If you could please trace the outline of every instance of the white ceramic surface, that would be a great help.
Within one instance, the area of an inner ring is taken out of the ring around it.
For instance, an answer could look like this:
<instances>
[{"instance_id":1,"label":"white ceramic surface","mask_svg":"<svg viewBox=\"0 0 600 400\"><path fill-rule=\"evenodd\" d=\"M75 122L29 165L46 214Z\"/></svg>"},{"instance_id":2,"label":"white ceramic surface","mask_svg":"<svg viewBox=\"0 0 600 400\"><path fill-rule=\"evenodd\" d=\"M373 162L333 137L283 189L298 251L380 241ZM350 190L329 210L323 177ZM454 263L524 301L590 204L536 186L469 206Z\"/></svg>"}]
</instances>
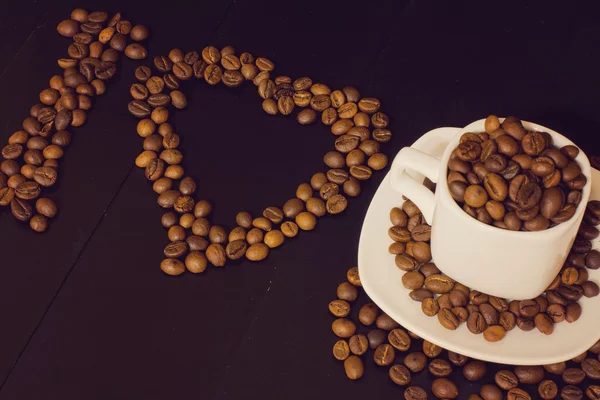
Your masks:
<instances>
[{"instance_id":1,"label":"white ceramic surface","mask_svg":"<svg viewBox=\"0 0 600 400\"><path fill-rule=\"evenodd\" d=\"M557 324L552 335L546 336L537 331L523 332L517 328L507 334L502 341L494 343L486 342L481 335L471 334L463 323L456 331L447 330L440 325L436 317L428 317L422 313L420 303L411 300L408 295L409 291L402 286L401 279L403 272L395 266L394 257L388 253L388 247L391 241L387 234L389 226L389 209L401 205L403 201L400 195L389 186L389 173L379 187L369 207L361 232L358 255L358 265L362 284L367 294L380 308L403 326L424 338L449 350L482 360L500 363L520 365L541 365L567 360L580 354L597 341L600 336L600 319L597 315L600 308L600 296L589 299L584 297L580 301L583 311L579 320L571 324L564 322ZM427 133L414 143L412 147L440 158L451 140L456 134L458 128L440 128ZM592 169L592 180L597 183L591 187L591 199L600 199L600 172ZM600 270L589 270L590 280L600 283ZM593 241L593 248L600 249L600 238ZM424 178L418 174L410 174L417 179Z\"/></svg>"},{"instance_id":2,"label":"white ceramic surface","mask_svg":"<svg viewBox=\"0 0 600 400\"><path fill-rule=\"evenodd\" d=\"M461 135L466 132L484 132L484 119L474 122L462 129L456 130L441 158L435 158L414 148L404 148L398 153L391 167L390 183L393 188L412 200L421 209L429 224L433 219L432 229L431 251L438 267L448 275L468 286L490 295L520 300L535 298L545 290L555 277L562 267L574 240L583 217L591 185L586 185L582 191L582 201L571 219L552 228L537 232L512 231L501 229L482 223L466 214L451 196L447 184L447 166L450 155L458 145ZM543 126L523 121L526 130L549 132L557 147L574 144L562 135ZM409 170L417 170L437 184L435 195L405 173ZM582 173L590 181L590 165L587 157L581 150L576 160L581 167Z\"/></svg>"}]
</instances>

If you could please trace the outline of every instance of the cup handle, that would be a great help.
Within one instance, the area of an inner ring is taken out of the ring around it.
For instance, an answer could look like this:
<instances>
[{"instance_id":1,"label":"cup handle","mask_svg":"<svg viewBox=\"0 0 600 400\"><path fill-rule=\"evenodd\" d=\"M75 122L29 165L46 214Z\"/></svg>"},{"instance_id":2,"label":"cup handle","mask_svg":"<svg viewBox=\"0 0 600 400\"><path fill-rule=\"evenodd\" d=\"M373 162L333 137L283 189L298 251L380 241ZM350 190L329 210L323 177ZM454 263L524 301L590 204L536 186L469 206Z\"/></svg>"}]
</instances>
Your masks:
<instances>
[{"instance_id":1,"label":"cup handle","mask_svg":"<svg viewBox=\"0 0 600 400\"><path fill-rule=\"evenodd\" d=\"M440 161L432 156L411 147L403 147L395 158L392 164L391 169L390 184L393 189L401 193L414 202L421 210L426 221L431 225L435 209L435 198L434 194L420 182L418 182L412 177L408 175L407 170L412 170L420 173L429 178L432 182L437 183L440 169Z\"/></svg>"}]
</instances>

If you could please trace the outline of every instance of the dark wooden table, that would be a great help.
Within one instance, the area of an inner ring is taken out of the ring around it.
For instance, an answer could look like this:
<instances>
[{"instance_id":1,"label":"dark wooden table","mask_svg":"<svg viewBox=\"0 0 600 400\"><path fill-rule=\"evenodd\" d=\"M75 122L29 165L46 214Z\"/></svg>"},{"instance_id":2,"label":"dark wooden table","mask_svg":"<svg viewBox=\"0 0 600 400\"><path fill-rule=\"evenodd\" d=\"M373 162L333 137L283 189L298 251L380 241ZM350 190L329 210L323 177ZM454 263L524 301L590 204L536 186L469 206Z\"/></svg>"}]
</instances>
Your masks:
<instances>
[{"instance_id":1,"label":"dark wooden table","mask_svg":"<svg viewBox=\"0 0 600 400\"><path fill-rule=\"evenodd\" d=\"M314 232L300 234L260 264L243 263L197 276L166 277L158 267L167 238L159 222L161 212L147 180L133 162L142 145L135 131L136 120L126 112L135 63L126 59L106 95L99 98L62 162L59 188L50 194L60 204L60 214L46 234L35 234L6 212L0 213L0 399L213 399L400 398L402 391L387 379L387 372L367 360L365 377L357 383L346 380L342 365L331 357L332 336L327 305L348 268L354 265L362 219L383 173L376 174L342 216L322 218ZM151 6L139 1L0 0L0 143L16 130L52 74L59 72L56 59L65 55L69 41L56 35L55 26L76 7L124 13L131 20L151 27L150 56L165 54L173 47L201 50L206 44L228 45L273 59L278 75L310 76L335 88L350 84L357 86L363 94L380 98L385 112L391 115L394 138L386 152L391 156L433 127L464 125L489 114L514 115L549 126L569 136L588 152L595 153L598 145L598 90L600 86L600 31L595 10L570 2L438 2L425 0L352 2L256 0L169 2ZM189 87L190 108L176 116L177 131L184 137L185 164L199 183L199 193L215 204L214 220L232 225L235 212L245 209L255 212L293 196L296 186L323 168L322 155L331 148L332 137L323 126L301 127L290 118L265 116L253 85L235 91L198 84ZM428 388L431 376L422 372L413 381ZM462 399L480 387L461 382Z\"/></svg>"}]
</instances>

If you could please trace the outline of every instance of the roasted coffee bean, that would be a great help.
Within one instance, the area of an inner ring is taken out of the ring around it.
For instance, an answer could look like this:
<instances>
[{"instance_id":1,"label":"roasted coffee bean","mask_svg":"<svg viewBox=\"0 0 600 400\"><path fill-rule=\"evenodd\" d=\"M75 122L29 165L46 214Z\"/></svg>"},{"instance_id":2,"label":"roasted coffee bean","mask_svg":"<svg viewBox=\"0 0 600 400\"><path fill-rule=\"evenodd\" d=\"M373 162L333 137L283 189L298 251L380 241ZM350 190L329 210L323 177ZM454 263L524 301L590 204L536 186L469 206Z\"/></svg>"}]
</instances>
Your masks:
<instances>
[{"instance_id":1,"label":"roasted coffee bean","mask_svg":"<svg viewBox=\"0 0 600 400\"><path fill-rule=\"evenodd\" d=\"M581 287L577 285L571 285L569 286L560 286L558 290L558 293L564 298L569 301L577 301L582 297L583 291Z\"/></svg>"},{"instance_id":2,"label":"roasted coffee bean","mask_svg":"<svg viewBox=\"0 0 600 400\"><path fill-rule=\"evenodd\" d=\"M337 318L332 324L332 330L335 335L341 338L349 338L353 336L356 332L356 328L355 324L351 321L347 319L343 318Z\"/></svg>"},{"instance_id":3,"label":"roasted coffee bean","mask_svg":"<svg viewBox=\"0 0 600 400\"><path fill-rule=\"evenodd\" d=\"M32 206L26 201L18 197L14 197L10 202L11 211L14 217L18 220L24 222L30 220L33 214Z\"/></svg>"},{"instance_id":4,"label":"roasted coffee bean","mask_svg":"<svg viewBox=\"0 0 600 400\"><path fill-rule=\"evenodd\" d=\"M589 298L597 296L600 294L600 289L598 285L594 282L591 281L587 281L582 284L583 292L584 296Z\"/></svg>"},{"instance_id":5,"label":"roasted coffee bean","mask_svg":"<svg viewBox=\"0 0 600 400\"><path fill-rule=\"evenodd\" d=\"M562 378L564 382L568 385L576 385L581 383L586 378L586 374L583 369L577 368L566 368L562 374Z\"/></svg>"},{"instance_id":6,"label":"roasted coffee bean","mask_svg":"<svg viewBox=\"0 0 600 400\"><path fill-rule=\"evenodd\" d=\"M398 385L404 386L410 384L411 376L410 372L404 365L396 364L391 367L388 374L391 380Z\"/></svg>"},{"instance_id":7,"label":"roasted coffee bean","mask_svg":"<svg viewBox=\"0 0 600 400\"><path fill-rule=\"evenodd\" d=\"M448 329L453 330L457 329L460 323L458 319L451 310L445 308L441 308L437 315L438 320L442 326Z\"/></svg>"},{"instance_id":8,"label":"roasted coffee bean","mask_svg":"<svg viewBox=\"0 0 600 400\"><path fill-rule=\"evenodd\" d=\"M337 290L337 294L338 298L344 300L349 301L355 301L358 295L358 292L355 286L354 286L348 282L343 282L338 286Z\"/></svg>"},{"instance_id":9,"label":"roasted coffee bean","mask_svg":"<svg viewBox=\"0 0 600 400\"><path fill-rule=\"evenodd\" d=\"M505 311L500 314L499 320L499 324L507 331L513 330L516 325L516 315L509 311Z\"/></svg>"},{"instance_id":10,"label":"roasted coffee bean","mask_svg":"<svg viewBox=\"0 0 600 400\"><path fill-rule=\"evenodd\" d=\"M548 335L552 334L554 327L554 321L546 314L542 313L535 315L534 321L535 325L540 332L546 335Z\"/></svg>"},{"instance_id":11,"label":"roasted coffee bean","mask_svg":"<svg viewBox=\"0 0 600 400\"><path fill-rule=\"evenodd\" d=\"M435 359L430 362L428 369L430 373L436 377L446 377L450 375L452 371L452 366L448 361L441 359Z\"/></svg>"},{"instance_id":12,"label":"roasted coffee bean","mask_svg":"<svg viewBox=\"0 0 600 400\"><path fill-rule=\"evenodd\" d=\"M152 73L149 67L145 66L139 66L135 71L135 76L138 81L142 82L146 82L152 75Z\"/></svg>"},{"instance_id":13,"label":"roasted coffee bean","mask_svg":"<svg viewBox=\"0 0 600 400\"><path fill-rule=\"evenodd\" d=\"M453 399L457 398L459 394L458 387L451 381L445 378L439 378L434 380L432 384L431 391L437 398L442 399Z\"/></svg>"},{"instance_id":14,"label":"roasted coffee bean","mask_svg":"<svg viewBox=\"0 0 600 400\"><path fill-rule=\"evenodd\" d=\"M422 287L424 282L425 278L420 272L416 271L412 271L410 272L406 272L402 277L402 282L403 286L410 290L414 290Z\"/></svg>"},{"instance_id":15,"label":"roasted coffee bean","mask_svg":"<svg viewBox=\"0 0 600 400\"><path fill-rule=\"evenodd\" d=\"M376 326L381 329L388 331L390 331L400 326L399 325L399 324L386 314L382 313L377 317L376 322Z\"/></svg>"},{"instance_id":16,"label":"roasted coffee bean","mask_svg":"<svg viewBox=\"0 0 600 400\"><path fill-rule=\"evenodd\" d=\"M338 340L334 345L333 350L333 354L336 359L342 361L346 359L347 359L350 354L350 351L348 343L344 340Z\"/></svg>"},{"instance_id":17,"label":"roasted coffee bean","mask_svg":"<svg viewBox=\"0 0 600 400\"><path fill-rule=\"evenodd\" d=\"M442 348L424 339L423 344L423 351L426 356L430 358L434 358L440 355L442 350Z\"/></svg>"},{"instance_id":18,"label":"roasted coffee bean","mask_svg":"<svg viewBox=\"0 0 600 400\"><path fill-rule=\"evenodd\" d=\"M473 382L481 380L484 376L487 370L486 364L481 361L474 360L467 363L463 368L463 374L467 380Z\"/></svg>"},{"instance_id":19,"label":"roasted coffee bean","mask_svg":"<svg viewBox=\"0 0 600 400\"><path fill-rule=\"evenodd\" d=\"M412 236L410 231L404 227L399 226L395 225L388 229L388 234L392 240L399 242L406 243L407 243L411 240Z\"/></svg>"},{"instance_id":20,"label":"roasted coffee bean","mask_svg":"<svg viewBox=\"0 0 600 400\"><path fill-rule=\"evenodd\" d=\"M404 271L411 271L415 270L418 266L418 263L416 259L411 256L407 254L398 254L395 258L395 263L398 268Z\"/></svg>"},{"instance_id":21,"label":"roasted coffee bean","mask_svg":"<svg viewBox=\"0 0 600 400\"><path fill-rule=\"evenodd\" d=\"M487 327L487 323L485 319L481 313L477 312L473 312L467 319L467 327L471 333L478 334L483 333Z\"/></svg>"},{"instance_id":22,"label":"roasted coffee bean","mask_svg":"<svg viewBox=\"0 0 600 400\"><path fill-rule=\"evenodd\" d=\"M414 352L405 356L403 363L411 372L416 373L421 371L426 368L427 362L427 358L423 353L419 352Z\"/></svg>"},{"instance_id":23,"label":"roasted coffee bean","mask_svg":"<svg viewBox=\"0 0 600 400\"><path fill-rule=\"evenodd\" d=\"M446 276L439 274L434 274L426 278L425 283L426 288L434 293L439 294L447 293L451 291L454 286L454 281L450 278Z\"/></svg>"},{"instance_id":24,"label":"roasted coffee bean","mask_svg":"<svg viewBox=\"0 0 600 400\"><path fill-rule=\"evenodd\" d=\"M516 387L519 383L517 376L512 372L508 370L501 370L496 373L494 378L495 382L501 389L505 390L509 390Z\"/></svg>"},{"instance_id":25,"label":"roasted coffee bean","mask_svg":"<svg viewBox=\"0 0 600 400\"><path fill-rule=\"evenodd\" d=\"M37 168L34 172L33 179L39 184L44 187L48 187L53 186L57 179L57 173L55 169L51 167L44 166Z\"/></svg>"},{"instance_id":26,"label":"roasted coffee bean","mask_svg":"<svg viewBox=\"0 0 600 400\"><path fill-rule=\"evenodd\" d=\"M542 399L547 400L555 399L558 394L558 387L554 381L550 380L545 380L539 383L538 390L539 395Z\"/></svg>"},{"instance_id":27,"label":"roasted coffee bean","mask_svg":"<svg viewBox=\"0 0 600 400\"><path fill-rule=\"evenodd\" d=\"M594 358L587 358L582 362L581 367L585 373L590 379L599 380L600 378L600 361Z\"/></svg>"},{"instance_id":28,"label":"roasted coffee bean","mask_svg":"<svg viewBox=\"0 0 600 400\"><path fill-rule=\"evenodd\" d=\"M561 391L561 398L564 400L579 400L583 399L583 393L581 389L580 389L576 386L570 385L566 385L568 386L563 387Z\"/></svg>"},{"instance_id":29,"label":"roasted coffee bean","mask_svg":"<svg viewBox=\"0 0 600 400\"><path fill-rule=\"evenodd\" d=\"M517 376L521 384L537 384L543 379L544 375L544 369L540 366L517 366L514 370L515 375Z\"/></svg>"},{"instance_id":30,"label":"roasted coffee bean","mask_svg":"<svg viewBox=\"0 0 600 400\"><path fill-rule=\"evenodd\" d=\"M362 360L357 356L349 356L344 362L344 366L345 372L348 378L352 380L356 380L362 377L364 372L364 368Z\"/></svg>"},{"instance_id":31,"label":"roasted coffee bean","mask_svg":"<svg viewBox=\"0 0 600 400\"><path fill-rule=\"evenodd\" d=\"M544 365L543 368L550 373L558 375L561 375L566 369L566 363L564 362L559 362L552 364Z\"/></svg>"},{"instance_id":32,"label":"roasted coffee bean","mask_svg":"<svg viewBox=\"0 0 600 400\"><path fill-rule=\"evenodd\" d=\"M183 262L177 259L167 258L162 261L160 265L161 270L165 273L169 275L174 276L180 275L185 271L185 267Z\"/></svg>"},{"instance_id":33,"label":"roasted coffee bean","mask_svg":"<svg viewBox=\"0 0 600 400\"><path fill-rule=\"evenodd\" d=\"M375 329L371 330L367 333L367 337L369 342L369 347L374 350L375 349L379 346L384 343L387 338L387 334L384 330L380 329Z\"/></svg>"},{"instance_id":34,"label":"roasted coffee bean","mask_svg":"<svg viewBox=\"0 0 600 400\"><path fill-rule=\"evenodd\" d=\"M487 171L493 173L499 173L505 169L508 165L506 158L499 154L492 154L486 158L484 164Z\"/></svg>"},{"instance_id":35,"label":"roasted coffee bean","mask_svg":"<svg viewBox=\"0 0 600 400\"><path fill-rule=\"evenodd\" d=\"M571 303L566 306L565 315L565 320L570 323L575 322L581 315L581 306L577 303Z\"/></svg>"},{"instance_id":36,"label":"roasted coffee bean","mask_svg":"<svg viewBox=\"0 0 600 400\"><path fill-rule=\"evenodd\" d=\"M350 337L349 344L350 350L353 354L358 355L362 355L366 353L368 349L368 340L366 336L362 334L358 334Z\"/></svg>"},{"instance_id":37,"label":"roasted coffee bean","mask_svg":"<svg viewBox=\"0 0 600 400\"><path fill-rule=\"evenodd\" d=\"M29 181L25 181L17 185L14 190L15 196L21 199L26 200L30 200L34 199L38 197L41 191L40 185L36 182Z\"/></svg>"},{"instance_id":38,"label":"roasted coffee bean","mask_svg":"<svg viewBox=\"0 0 600 400\"><path fill-rule=\"evenodd\" d=\"M466 294L464 292L457 290L452 290L449 295L449 298L451 302L454 307L462 307L466 306L468 302L468 298Z\"/></svg>"},{"instance_id":39,"label":"roasted coffee bean","mask_svg":"<svg viewBox=\"0 0 600 400\"><path fill-rule=\"evenodd\" d=\"M430 291L422 288L423 289L412 290L409 294L412 300L418 301L420 302L427 298L433 298L434 294Z\"/></svg>"},{"instance_id":40,"label":"roasted coffee bean","mask_svg":"<svg viewBox=\"0 0 600 400\"><path fill-rule=\"evenodd\" d=\"M350 312L351 307L349 303L347 301L338 299L329 303L329 311L335 316L339 318L340 317L346 317Z\"/></svg>"},{"instance_id":41,"label":"roasted coffee bean","mask_svg":"<svg viewBox=\"0 0 600 400\"><path fill-rule=\"evenodd\" d=\"M484 339L491 342L495 342L503 339L505 335L505 331L503 327L499 325L492 325L487 328L483 333Z\"/></svg>"},{"instance_id":42,"label":"roasted coffee bean","mask_svg":"<svg viewBox=\"0 0 600 400\"><path fill-rule=\"evenodd\" d=\"M600 400L600 386L598 385L590 385L586 390L586 394L590 400Z\"/></svg>"}]
</instances>

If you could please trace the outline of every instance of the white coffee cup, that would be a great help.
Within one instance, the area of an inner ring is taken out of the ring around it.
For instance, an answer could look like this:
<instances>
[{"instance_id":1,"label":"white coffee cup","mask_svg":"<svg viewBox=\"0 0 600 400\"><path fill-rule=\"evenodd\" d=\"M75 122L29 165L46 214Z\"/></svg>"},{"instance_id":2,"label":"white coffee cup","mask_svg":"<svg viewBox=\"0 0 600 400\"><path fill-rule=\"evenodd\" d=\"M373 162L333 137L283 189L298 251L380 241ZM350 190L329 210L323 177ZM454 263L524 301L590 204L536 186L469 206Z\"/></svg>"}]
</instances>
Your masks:
<instances>
[{"instance_id":1,"label":"white coffee cup","mask_svg":"<svg viewBox=\"0 0 600 400\"><path fill-rule=\"evenodd\" d=\"M447 167L451 154L458 145L462 134L468 132L484 132L484 118L467 125L451 140L440 160L410 147L403 148L396 157L391 167L390 185L415 203L421 210L427 222L432 225L431 246L433 261L443 273L469 287L490 295L518 300L535 298L545 290L560 271L574 241L590 195L591 185L590 162L581 150L576 159L588 181L582 192L582 199L572 218L551 228L538 232L510 231L485 224L468 215L450 195L447 180ZM552 136L555 146L574 145L569 139L550 129L530 122L521 121L527 130L548 132ZM409 175L408 171L420 173L437 184L435 194Z\"/></svg>"}]
</instances>

